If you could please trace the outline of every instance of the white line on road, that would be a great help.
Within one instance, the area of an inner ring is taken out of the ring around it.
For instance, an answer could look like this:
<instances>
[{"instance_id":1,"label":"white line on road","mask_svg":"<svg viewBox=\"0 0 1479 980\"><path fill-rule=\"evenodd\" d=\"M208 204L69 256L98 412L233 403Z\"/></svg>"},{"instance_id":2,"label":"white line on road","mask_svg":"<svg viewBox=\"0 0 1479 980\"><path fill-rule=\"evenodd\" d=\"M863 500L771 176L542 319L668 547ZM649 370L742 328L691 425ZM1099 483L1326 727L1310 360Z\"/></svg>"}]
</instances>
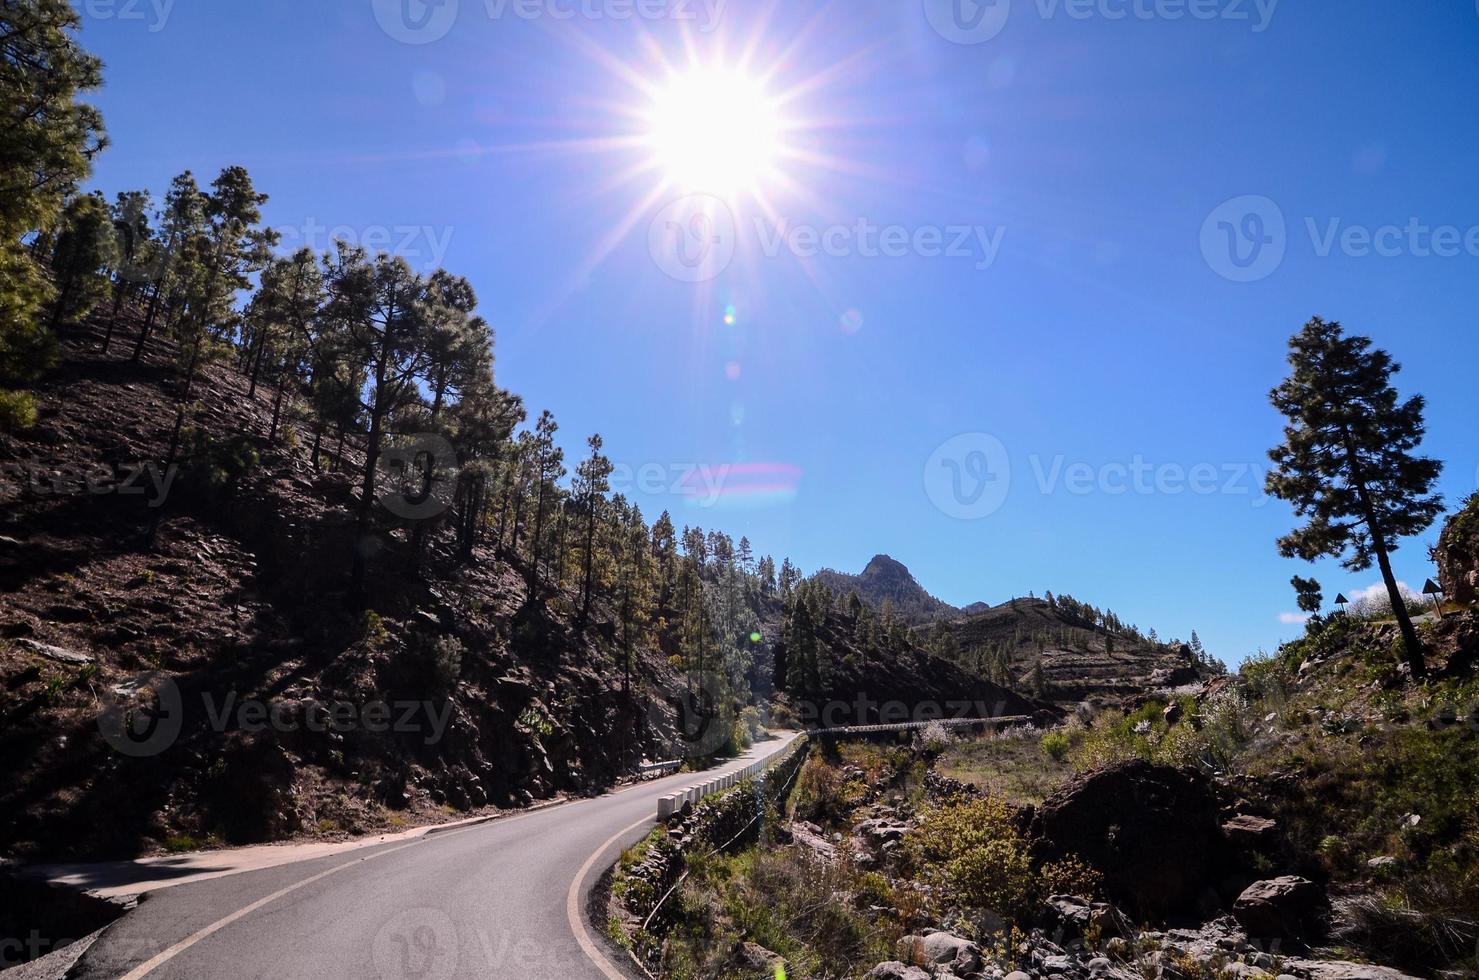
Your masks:
<instances>
[{"instance_id":1,"label":"white line on road","mask_svg":"<svg viewBox=\"0 0 1479 980\"><path fill-rule=\"evenodd\" d=\"M646 825L655 822L651 816L646 816L615 834L590 855L575 876L567 895L567 917L578 944L593 964L610 980L627 980L626 975L620 972L610 961L592 938L586 927L584 917L581 913L579 894L583 880L604 853L626 836Z\"/></svg>"},{"instance_id":2,"label":"white line on road","mask_svg":"<svg viewBox=\"0 0 1479 980\"><path fill-rule=\"evenodd\" d=\"M356 861L349 861L292 884L262 898L205 927L163 951L123 976L120 980L139 980L178 955L223 928L280 898L299 889L353 866L412 846L420 840L400 845Z\"/></svg>"},{"instance_id":3,"label":"white line on road","mask_svg":"<svg viewBox=\"0 0 1479 980\"><path fill-rule=\"evenodd\" d=\"M486 827L486 823L434 835L428 835L361 858L343 863L278 890L201 929L163 951L123 976L120 980L139 980L188 949L222 929L284 896L339 872L358 865L431 840L442 840ZM506 825L534 816L539 810L494 823Z\"/></svg>"}]
</instances>

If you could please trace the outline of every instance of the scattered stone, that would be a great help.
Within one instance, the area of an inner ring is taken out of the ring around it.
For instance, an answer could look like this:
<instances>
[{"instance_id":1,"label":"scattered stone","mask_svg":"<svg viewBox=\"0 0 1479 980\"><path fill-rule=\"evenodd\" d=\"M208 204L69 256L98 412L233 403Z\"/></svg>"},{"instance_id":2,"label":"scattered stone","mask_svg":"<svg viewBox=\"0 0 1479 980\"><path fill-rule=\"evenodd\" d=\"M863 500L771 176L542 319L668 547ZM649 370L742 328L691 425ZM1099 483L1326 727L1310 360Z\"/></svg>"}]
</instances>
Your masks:
<instances>
[{"instance_id":1,"label":"scattered stone","mask_svg":"<svg viewBox=\"0 0 1479 980\"><path fill-rule=\"evenodd\" d=\"M835 861L837 857L837 847L823 836L819 828L812 824L800 820L790 825L790 830L795 844L811 853L813 857L828 863Z\"/></svg>"},{"instance_id":2,"label":"scattered stone","mask_svg":"<svg viewBox=\"0 0 1479 980\"><path fill-rule=\"evenodd\" d=\"M864 976L864 980L931 980L930 974L915 966L909 966L897 961L890 961L878 964Z\"/></svg>"},{"instance_id":3,"label":"scattered stone","mask_svg":"<svg viewBox=\"0 0 1479 980\"><path fill-rule=\"evenodd\" d=\"M73 665L87 665L95 662L95 658L88 654L79 653L66 648L47 644L28 638L18 638L19 645L33 653L52 660Z\"/></svg>"},{"instance_id":4,"label":"scattered stone","mask_svg":"<svg viewBox=\"0 0 1479 980\"><path fill-rule=\"evenodd\" d=\"M1276 837L1278 825L1275 820L1240 813L1222 824L1223 833L1233 842L1241 846L1256 847L1268 843Z\"/></svg>"},{"instance_id":5,"label":"scattered stone","mask_svg":"<svg viewBox=\"0 0 1479 980\"><path fill-rule=\"evenodd\" d=\"M901 841L909 829L909 825L881 818L863 820L855 828L853 832L875 851L881 849L887 844Z\"/></svg>"},{"instance_id":6,"label":"scattered stone","mask_svg":"<svg viewBox=\"0 0 1479 980\"><path fill-rule=\"evenodd\" d=\"M1392 856L1378 856L1367 861L1367 867L1374 871L1387 871L1395 869L1399 862L1397 858Z\"/></svg>"}]
</instances>

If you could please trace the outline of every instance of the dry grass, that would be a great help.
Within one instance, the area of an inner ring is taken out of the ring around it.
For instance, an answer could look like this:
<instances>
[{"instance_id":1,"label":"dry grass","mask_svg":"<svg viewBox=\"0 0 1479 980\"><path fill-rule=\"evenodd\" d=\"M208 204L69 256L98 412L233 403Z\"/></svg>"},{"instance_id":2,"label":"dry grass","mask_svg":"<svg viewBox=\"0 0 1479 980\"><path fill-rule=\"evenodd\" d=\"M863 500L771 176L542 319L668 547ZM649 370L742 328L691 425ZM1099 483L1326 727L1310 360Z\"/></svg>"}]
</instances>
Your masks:
<instances>
[{"instance_id":1,"label":"dry grass","mask_svg":"<svg viewBox=\"0 0 1479 980\"><path fill-rule=\"evenodd\" d=\"M1056 760L1045 750L1036 734L1015 735L1009 732L953 745L936 761L935 770L942 775L972 785L991 795L1016 805L1037 804L1058 789L1073 773L1073 768L1064 761Z\"/></svg>"}]
</instances>

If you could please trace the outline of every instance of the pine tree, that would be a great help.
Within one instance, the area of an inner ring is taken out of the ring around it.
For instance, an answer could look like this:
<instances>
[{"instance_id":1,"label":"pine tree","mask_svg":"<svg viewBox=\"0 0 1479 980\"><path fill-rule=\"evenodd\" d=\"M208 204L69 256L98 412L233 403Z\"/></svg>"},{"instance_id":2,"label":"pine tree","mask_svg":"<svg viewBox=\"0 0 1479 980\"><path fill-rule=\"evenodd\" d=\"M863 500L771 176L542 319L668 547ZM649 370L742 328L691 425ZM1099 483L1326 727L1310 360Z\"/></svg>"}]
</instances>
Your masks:
<instances>
[{"instance_id":1,"label":"pine tree","mask_svg":"<svg viewBox=\"0 0 1479 980\"><path fill-rule=\"evenodd\" d=\"M1291 584L1296 591L1298 608L1302 611L1311 615L1318 614L1323 605L1323 594L1321 584L1313 578L1306 578L1296 575L1291 578Z\"/></svg>"},{"instance_id":2,"label":"pine tree","mask_svg":"<svg viewBox=\"0 0 1479 980\"><path fill-rule=\"evenodd\" d=\"M53 296L53 288L22 240L28 233L49 233L55 229L65 200L90 173L92 160L106 144L101 117L95 108L79 101L79 96L101 85L101 62L79 46L74 37L82 18L67 0L7 0L0 4L0 385L29 384L54 361L54 346L38 315Z\"/></svg>"},{"instance_id":3,"label":"pine tree","mask_svg":"<svg viewBox=\"0 0 1479 980\"><path fill-rule=\"evenodd\" d=\"M263 272L258 289L247 309L244 328L257 352L253 359L249 398L257 385L257 376L264 363L268 364L275 392L269 441L276 441L285 395L295 392L300 385L314 339L312 326L324 301L324 286L316 258L309 249L301 249L289 258L274 259Z\"/></svg>"},{"instance_id":4,"label":"pine tree","mask_svg":"<svg viewBox=\"0 0 1479 980\"><path fill-rule=\"evenodd\" d=\"M1323 557L1343 557L1344 568L1359 572L1378 564L1403 638L1407 663L1416 677L1427 670L1420 643L1388 557L1400 539L1423 532L1442 511L1442 498L1431 492L1443 468L1438 461L1414 454L1425 433L1424 400L1420 395L1401 402L1391 380L1401 367L1366 337L1345 335L1340 324L1316 317L1290 343L1291 375L1270 394L1273 404L1287 419L1284 444L1269 452L1277 468L1266 479L1269 493L1293 504L1296 514L1308 522L1277 542L1282 556L1313 561Z\"/></svg>"},{"instance_id":5,"label":"pine tree","mask_svg":"<svg viewBox=\"0 0 1479 980\"><path fill-rule=\"evenodd\" d=\"M581 614L582 623L589 619L596 562L596 537L598 505L610 488L609 478L613 470L612 463L602 454L603 442L599 434L594 434L586 442L591 454L577 466L575 482L575 498L585 520L583 553L584 557Z\"/></svg>"},{"instance_id":6,"label":"pine tree","mask_svg":"<svg viewBox=\"0 0 1479 980\"><path fill-rule=\"evenodd\" d=\"M114 276L114 302L103 344L103 354L107 354L124 304L131 294L146 283L152 267L159 262L162 253L149 222L153 199L147 190L119 192L111 209L116 242Z\"/></svg>"},{"instance_id":7,"label":"pine tree","mask_svg":"<svg viewBox=\"0 0 1479 980\"><path fill-rule=\"evenodd\" d=\"M534 439L534 474L536 497L535 523L532 544L532 563L533 581L537 587L540 580L540 563L544 553L542 546L546 517L559 494L557 483L566 473L563 450L555 444L554 438L559 426L551 413L545 409L537 420Z\"/></svg>"},{"instance_id":8,"label":"pine tree","mask_svg":"<svg viewBox=\"0 0 1479 980\"><path fill-rule=\"evenodd\" d=\"M355 362L366 364L368 430L356 521L359 540L364 542L371 530L377 491L377 479L388 423L400 412L420 401L418 382L423 380L428 360L424 343L425 306L424 295L425 283L402 258L381 254L370 260L363 249L340 242L325 264L325 277L330 297L325 313L343 325ZM355 547L352 588L354 596L361 596L366 569L364 548Z\"/></svg>"},{"instance_id":9,"label":"pine tree","mask_svg":"<svg viewBox=\"0 0 1479 980\"><path fill-rule=\"evenodd\" d=\"M429 360L427 380L432 399L431 418L437 420L449 399L458 397L482 383L491 381L493 361L491 335L486 321L474 315L477 304L475 293L467 279L439 270L427 282L427 315L426 342Z\"/></svg>"},{"instance_id":10,"label":"pine tree","mask_svg":"<svg viewBox=\"0 0 1479 980\"><path fill-rule=\"evenodd\" d=\"M160 254L154 270L150 300L144 323L136 340L131 360L136 363L140 360L161 308L168 298L178 293L186 271L183 261L183 253L187 243L200 233L206 222L206 197L201 191L192 173L188 170L173 178L160 216L161 226L158 238Z\"/></svg>"},{"instance_id":11,"label":"pine tree","mask_svg":"<svg viewBox=\"0 0 1479 980\"><path fill-rule=\"evenodd\" d=\"M101 195L89 194L73 198L64 209L52 259L52 266L57 282L57 296L52 317L52 329L62 323L80 321L106 296L108 283L106 270L116 259L116 244L111 212Z\"/></svg>"},{"instance_id":12,"label":"pine tree","mask_svg":"<svg viewBox=\"0 0 1479 980\"><path fill-rule=\"evenodd\" d=\"M671 602L674 588L677 563L677 546L676 531L669 513L665 510L652 526L650 542L651 552L657 567L657 601L659 608L667 608Z\"/></svg>"}]
</instances>

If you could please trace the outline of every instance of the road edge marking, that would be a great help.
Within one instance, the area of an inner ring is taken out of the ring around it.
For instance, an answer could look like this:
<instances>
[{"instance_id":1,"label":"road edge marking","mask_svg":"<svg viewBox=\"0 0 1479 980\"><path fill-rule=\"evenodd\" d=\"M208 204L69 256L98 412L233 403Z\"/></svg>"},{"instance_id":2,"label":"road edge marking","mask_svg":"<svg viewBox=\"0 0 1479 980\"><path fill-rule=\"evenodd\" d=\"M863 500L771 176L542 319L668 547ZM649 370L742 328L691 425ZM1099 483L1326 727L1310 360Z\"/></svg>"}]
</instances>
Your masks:
<instances>
[{"instance_id":1,"label":"road edge marking","mask_svg":"<svg viewBox=\"0 0 1479 980\"><path fill-rule=\"evenodd\" d=\"M656 823L654 816L646 816L616 833L591 854L576 874L567 894L566 911L570 926L578 944L591 962L610 980L628 980L628 975L619 970L592 938L580 909L580 892L582 883L603 854L623 838L650 823Z\"/></svg>"},{"instance_id":2,"label":"road edge marking","mask_svg":"<svg viewBox=\"0 0 1479 980\"><path fill-rule=\"evenodd\" d=\"M284 896L339 872L432 840L443 840L495 824L506 825L531 817L542 811L553 807L544 807L504 820L467 825L436 835L423 835L376 853L345 862L279 889L206 926L162 951L122 976L119 980L139 980L209 936Z\"/></svg>"}]
</instances>

